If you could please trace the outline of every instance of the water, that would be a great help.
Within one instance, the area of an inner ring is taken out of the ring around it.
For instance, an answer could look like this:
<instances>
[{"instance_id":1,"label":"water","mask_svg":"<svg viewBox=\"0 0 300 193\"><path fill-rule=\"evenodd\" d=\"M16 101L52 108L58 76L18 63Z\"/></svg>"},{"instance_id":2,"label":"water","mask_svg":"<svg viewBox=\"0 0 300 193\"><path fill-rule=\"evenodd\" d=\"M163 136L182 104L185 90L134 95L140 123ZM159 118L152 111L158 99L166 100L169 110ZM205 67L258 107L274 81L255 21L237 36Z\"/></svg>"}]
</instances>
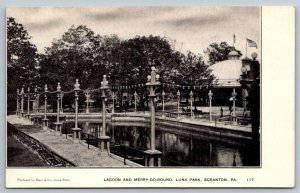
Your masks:
<instances>
[{"instance_id":1,"label":"water","mask_svg":"<svg viewBox=\"0 0 300 193\"><path fill-rule=\"evenodd\" d=\"M204 133L186 131L181 128L172 127L156 126L156 149L162 152L162 160L161 164L166 167L171 166L190 166L213 167L232 167L251 166L251 158L253 157L250 145L249 140L228 138L221 136ZM106 130L106 134L111 137L111 152L134 162L144 165L144 155L143 151L150 149L150 124L132 123L126 123L122 124L118 123L109 123ZM102 134L102 123L98 122L79 122L79 126L82 130L82 139L87 141L91 145L98 146L96 136ZM71 128L74 127L74 122L64 122L62 130L63 134L71 134ZM50 123L50 127L54 128L56 127Z\"/></svg>"}]
</instances>

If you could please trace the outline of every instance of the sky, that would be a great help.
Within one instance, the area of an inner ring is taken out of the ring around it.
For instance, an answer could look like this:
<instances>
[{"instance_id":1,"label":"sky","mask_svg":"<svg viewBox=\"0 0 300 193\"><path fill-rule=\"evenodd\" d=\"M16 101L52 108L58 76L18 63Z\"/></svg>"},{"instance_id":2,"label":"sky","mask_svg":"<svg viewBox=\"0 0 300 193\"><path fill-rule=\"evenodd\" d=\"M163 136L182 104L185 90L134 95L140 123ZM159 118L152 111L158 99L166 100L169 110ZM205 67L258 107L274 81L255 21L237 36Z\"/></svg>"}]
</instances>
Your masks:
<instances>
[{"instance_id":1,"label":"sky","mask_svg":"<svg viewBox=\"0 0 300 193\"><path fill-rule=\"evenodd\" d=\"M173 42L174 48L185 53L188 49L195 53L203 54L203 51L208 47L210 43L217 42L226 41L229 45L233 45L233 33L236 38L235 45L236 49L240 50L245 58L246 46L246 37L257 43L258 48L248 48L248 58L254 50L260 57L261 43L261 28L260 7L209 7L191 6L189 7L90 7L80 8L76 7L70 8L64 8L46 7L40 8L34 7L28 8L7 8L7 17L14 17L19 24L21 22L32 38L31 42L37 46L38 52L43 53L45 47L51 46L51 42L55 39L60 39L64 33L73 25L85 25L99 35L107 35L116 34L122 39L127 39L132 38L138 35L141 36L158 35L164 37Z\"/></svg>"}]
</instances>

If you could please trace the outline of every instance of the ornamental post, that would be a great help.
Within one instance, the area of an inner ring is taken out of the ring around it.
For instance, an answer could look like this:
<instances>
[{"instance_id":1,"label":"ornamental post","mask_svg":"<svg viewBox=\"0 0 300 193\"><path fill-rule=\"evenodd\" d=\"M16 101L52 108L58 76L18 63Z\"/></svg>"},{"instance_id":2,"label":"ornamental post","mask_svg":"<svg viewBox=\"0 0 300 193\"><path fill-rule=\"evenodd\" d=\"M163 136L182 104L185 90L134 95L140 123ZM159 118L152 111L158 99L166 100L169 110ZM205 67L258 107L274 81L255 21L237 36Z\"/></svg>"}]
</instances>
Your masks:
<instances>
[{"instance_id":1,"label":"ornamental post","mask_svg":"<svg viewBox=\"0 0 300 193\"><path fill-rule=\"evenodd\" d=\"M64 96L63 92L61 92L60 103L60 112L63 113L63 96Z\"/></svg>"},{"instance_id":2,"label":"ornamental post","mask_svg":"<svg viewBox=\"0 0 300 193\"><path fill-rule=\"evenodd\" d=\"M24 87L22 87L21 92L21 115L23 118L24 114Z\"/></svg>"},{"instance_id":3,"label":"ornamental post","mask_svg":"<svg viewBox=\"0 0 300 193\"><path fill-rule=\"evenodd\" d=\"M145 151L145 166L147 166L154 167L155 163L156 158L158 167L160 167L161 159L160 157L161 153L160 151L156 150L155 145L155 107L154 100L156 96L155 91L158 87L160 84L159 80L158 82L159 76L160 75L156 74L156 70L155 67L151 67L151 75L148 75L147 77L148 81L146 84L147 88L148 86L150 102L151 123L151 141L150 146L151 146L150 150ZM149 165L148 162L148 158L149 160Z\"/></svg>"},{"instance_id":4,"label":"ornamental post","mask_svg":"<svg viewBox=\"0 0 300 193\"><path fill-rule=\"evenodd\" d=\"M112 104L113 102L112 107L112 114L114 114L115 102L115 93L113 90L112 95Z\"/></svg>"},{"instance_id":5,"label":"ornamental post","mask_svg":"<svg viewBox=\"0 0 300 193\"><path fill-rule=\"evenodd\" d=\"M38 91L36 86L34 91L35 95L34 93L35 100L35 104L34 107L35 117L37 117L37 111L38 105L37 107L38 101L37 103L38 95Z\"/></svg>"},{"instance_id":6,"label":"ornamental post","mask_svg":"<svg viewBox=\"0 0 300 193\"><path fill-rule=\"evenodd\" d=\"M56 93L57 91L57 122L55 124L55 133L56 135L59 130L59 134L62 135L62 123L60 121L60 104L61 92L62 94L61 89L61 87L59 82L58 81L57 89Z\"/></svg>"},{"instance_id":7,"label":"ornamental post","mask_svg":"<svg viewBox=\"0 0 300 193\"><path fill-rule=\"evenodd\" d=\"M209 109L210 123L212 120L212 98L213 94L210 89L208 94L209 98Z\"/></svg>"},{"instance_id":8,"label":"ornamental post","mask_svg":"<svg viewBox=\"0 0 300 193\"><path fill-rule=\"evenodd\" d=\"M135 106L134 111L135 113L137 110L137 94L135 90L134 95L134 102Z\"/></svg>"},{"instance_id":9,"label":"ornamental post","mask_svg":"<svg viewBox=\"0 0 300 193\"><path fill-rule=\"evenodd\" d=\"M190 95L190 106L191 104L190 109L191 119L195 118L194 117L193 110L193 93L191 90Z\"/></svg>"},{"instance_id":10,"label":"ornamental post","mask_svg":"<svg viewBox=\"0 0 300 193\"><path fill-rule=\"evenodd\" d=\"M90 90L88 90L84 92L86 99L86 113L90 113L89 107L90 99Z\"/></svg>"},{"instance_id":11,"label":"ornamental post","mask_svg":"<svg viewBox=\"0 0 300 193\"><path fill-rule=\"evenodd\" d=\"M99 136L100 148L100 149L102 153L105 149L105 141L106 143L106 147L109 154L110 152L110 137L106 135L106 92L109 88L108 86L108 82L106 78L106 75L103 75L103 80L102 80L100 89L102 94L101 96L102 100L102 135ZM99 144L98 145L99 147Z\"/></svg>"},{"instance_id":12,"label":"ornamental post","mask_svg":"<svg viewBox=\"0 0 300 193\"><path fill-rule=\"evenodd\" d=\"M37 122L38 117L37 115L37 111L38 105L37 107L38 99L38 90L37 85L34 90L34 114L33 121L34 123Z\"/></svg>"},{"instance_id":13,"label":"ornamental post","mask_svg":"<svg viewBox=\"0 0 300 193\"><path fill-rule=\"evenodd\" d=\"M17 89L17 102L16 107L17 105L16 115L19 115L19 89Z\"/></svg>"},{"instance_id":14,"label":"ornamental post","mask_svg":"<svg viewBox=\"0 0 300 193\"><path fill-rule=\"evenodd\" d=\"M48 89L47 84L45 84L44 91L44 99L45 97L44 106L44 115L43 124L43 128L44 130L48 128L48 120L50 119L47 119L47 97Z\"/></svg>"},{"instance_id":15,"label":"ornamental post","mask_svg":"<svg viewBox=\"0 0 300 193\"><path fill-rule=\"evenodd\" d=\"M73 142L75 143L76 137L76 133L78 133L78 141L80 144L81 135L80 131L82 130L79 128L78 127L78 93L80 90L80 85L78 81L78 79L76 79L76 81L74 85L75 99L75 127L73 128L72 129L73 132L72 135Z\"/></svg>"},{"instance_id":16,"label":"ornamental post","mask_svg":"<svg viewBox=\"0 0 300 193\"><path fill-rule=\"evenodd\" d=\"M177 105L177 117L179 120L180 116L180 94L181 94L179 90L177 92L177 100L178 98Z\"/></svg>"},{"instance_id":17,"label":"ornamental post","mask_svg":"<svg viewBox=\"0 0 300 193\"><path fill-rule=\"evenodd\" d=\"M165 93L163 89L162 94L162 117L165 118L165 102L164 104L165 97Z\"/></svg>"},{"instance_id":18,"label":"ornamental post","mask_svg":"<svg viewBox=\"0 0 300 193\"><path fill-rule=\"evenodd\" d=\"M233 124L237 124L236 113L236 104L235 104L237 93L235 92L235 88L233 88L232 96L233 104L233 112L232 116Z\"/></svg>"},{"instance_id":19,"label":"ornamental post","mask_svg":"<svg viewBox=\"0 0 300 193\"><path fill-rule=\"evenodd\" d=\"M27 117L29 120L30 116L30 87L28 87L27 93L26 97L27 95Z\"/></svg>"}]
</instances>

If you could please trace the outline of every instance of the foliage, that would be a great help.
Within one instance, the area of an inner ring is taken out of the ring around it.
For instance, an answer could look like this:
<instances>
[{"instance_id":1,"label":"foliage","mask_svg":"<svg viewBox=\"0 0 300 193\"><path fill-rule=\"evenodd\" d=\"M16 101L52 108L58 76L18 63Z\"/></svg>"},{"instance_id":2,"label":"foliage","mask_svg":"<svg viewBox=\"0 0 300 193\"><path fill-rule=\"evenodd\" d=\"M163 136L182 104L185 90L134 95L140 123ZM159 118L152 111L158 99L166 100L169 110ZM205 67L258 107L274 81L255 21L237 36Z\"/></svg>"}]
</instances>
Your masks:
<instances>
[{"instance_id":1,"label":"foliage","mask_svg":"<svg viewBox=\"0 0 300 193\"><path fill-rule=\"evenodd\" d=\"M97 35L90 29L83 25L76 26L72 26L63 34L61 38L53 41L50 47L45 48L45 54L35 55L34 60L39 60L39 70L38 68L39 79L36 83L42 89L46 83L51 91L56 90L57 82L61 83L62 90L67 91L74 89L75 79L79 79L80 87L83 89L91 88L92 89L99 88L104 74L107 75L111 86L115 88L119 85L128 85L143 84L147 82L147 76L151 71L151 67L155 66L160 77L160 83L175 84L190 86L198 86L210 84L213 78L201 55L197 55L189 51L186 55L172 49L170 42L165 38L158 36L138 36L125 40L121 40L117 35L103 36ZM145 87L140 87L137 91L141 99L140 104L142 108L147 102L147 91ZM69 94L64 97L64 104L72 105L74 100L73 94ZM98 95L93 97L98 107L101 99ZM176 92L176 89L164 88L166 92ZM82 94L78 97L82 98L81 105L84 105L84 97ZM24 35L25 39L30 37ZM123 93L119 92L120 96Z\"/></svg>"},{"instance_id":2,"label":"foliage","mask_svg":"<svg viewBox=\"0 0 300 193\"><path fill-rule=\"evenodd\" d=\"M21 88L22 86L27 87L35 85L36 79L38 78L37 69L37 50L35 46L30 41L30 37L27 31L22 24L17 23L14 18L8 16L7 21L7 85L8 103L8 107L7 105L8 110L15 108L16 105L14 104L17 98L16 93L17 88Z\"/></svg>"},{"instance_id":3,"label":"foliage","mask_svg":"<svg viewBox=\"0 0 300 193\"><path fill-rule=\"evenodd\" d=\"M209 66L205 64L205 63L202 56L201 55L197 55L193 53L190 51L188 51L187 55L182 57L181 65L179 65L175 68L176 72L177 73L173 74L176 85L177 84L185 86L199 86L203 85L204 86L210 84L211 82L214 78L211 74L211 70L208 69Z\"/></svg>"},{"instance_id":4,"label":"foliage","mask_svg":"<svg viewBox=\"0 0 300 193\"><path fill-rule=\"evenodd\" d=\"M232 46L230 46L226 43L228 42L222 42L220 43L211 43L207 49L203 52L206 53L208 55L209 59L208 63L210 64L208 65L212 65L220 61L226 60L228 55L230 51L234 50L238 52L239 56L242 56L241 51L237 50Z\"/></svg>"}]
</instances>

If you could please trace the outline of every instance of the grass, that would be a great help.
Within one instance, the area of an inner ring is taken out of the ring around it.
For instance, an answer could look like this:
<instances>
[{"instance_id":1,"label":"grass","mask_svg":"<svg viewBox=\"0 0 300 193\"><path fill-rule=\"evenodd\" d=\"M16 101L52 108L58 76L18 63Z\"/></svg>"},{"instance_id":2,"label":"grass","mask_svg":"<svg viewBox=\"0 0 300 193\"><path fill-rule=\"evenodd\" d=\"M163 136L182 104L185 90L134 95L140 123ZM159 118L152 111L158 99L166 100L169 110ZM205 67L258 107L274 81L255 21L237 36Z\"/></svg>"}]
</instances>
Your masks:
<instances>
[{"instance_id":1,"label":"grass","mask_svg":"<svg viewBox=\"0 0 300 193\"><path fill-rule=\"evenodd\" d=\"M41 159L38 155L30 150L24 145L15 138L12 134L13 127L11 124L7 124L7 166L10 167L23 167L42 166L47 166L47 163Z\"/></svg>"}]
</instances>

